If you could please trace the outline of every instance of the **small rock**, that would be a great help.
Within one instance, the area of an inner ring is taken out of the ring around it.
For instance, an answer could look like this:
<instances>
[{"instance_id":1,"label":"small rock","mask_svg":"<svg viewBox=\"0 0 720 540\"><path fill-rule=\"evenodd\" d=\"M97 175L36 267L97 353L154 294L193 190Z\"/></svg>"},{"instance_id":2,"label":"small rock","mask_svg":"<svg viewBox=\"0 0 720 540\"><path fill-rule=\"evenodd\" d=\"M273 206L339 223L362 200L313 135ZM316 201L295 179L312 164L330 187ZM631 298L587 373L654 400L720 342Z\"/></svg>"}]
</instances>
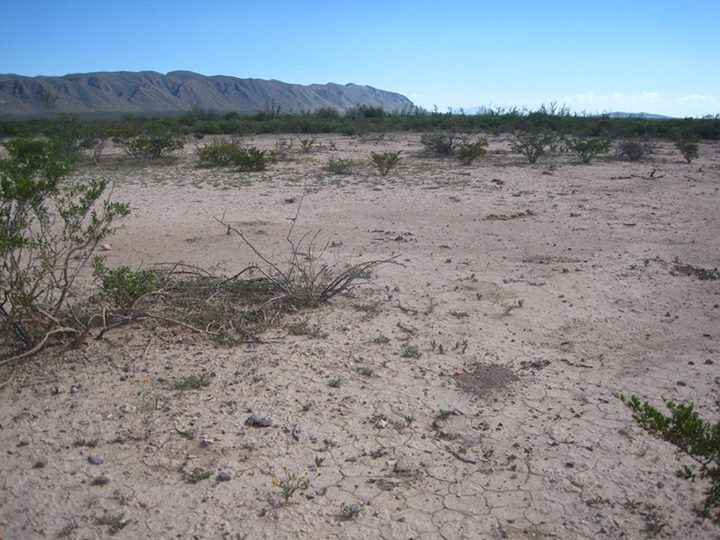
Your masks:
<instances>
[{"instance_id":1,"label":"small rock","mask_svg":"<svg viewBox=\"0 0 720 540\"><path fill-rule=\"evenodd\" d=\"M29 446L29 441L24 439L18 442L16 446L19 447Z\"/></svg>"},{"instance_id":2,"label":"small rock","mask_svg":"<svg viewBox=\"0 0 720 540\"><path fill-rule=\"evenodd\" d=\"M44 468L47 464L47 460L43 458L39 459L38 459L33 466L34 469L39 469Z\"/></svg>"},{"instance_id":3,"label":"small rock","mask_svg":"<svg viewBox=\"0 0 720 540\"><path fill-rule=\"evenodd\" d=\"M100 250L103 251L109 251L112 249L110 244L105 243L100 246Z\"/></svg>"},{"instance_id":4,"label":"small rock","mask_svg":"<svg viewBox=\"0 0 720 540\"><path fill-rule=\"evenodd\" d=\"M713 365L714 361L710 359L706 359L704 362L705 365Z\"/></svg>"},{"instance_id":5,"label":"small rock","mask_svg":"<svg viewBox=\"0 0 720 540\"><path fill-rule=\"evenodd\" d=\"M88 462L93 465L101 465L103 462L103 460L97 456L93 455L89 455L88 458Z\"/></svg>"},{"instance_id":6,"label":"small rock","mask_svg":"<svg viewBox=\"0 0 720 540\"><path fill-rule=\"evenodd\" d=\"M687 383L684 381L681 380L676 382L677 385L683 387L687 386Z\"/></svg>"},{"instance_id":7,"label":"small rock","mask_svg":"<svg viewBox=\"0 0 720 540\"><path fill-rule=\"evenodd\" d=\"M111 479L107 476L103 474L100 475L94 478L92 484L98 486L105 485L109 483Z\"/></svg>"},{"instance_id":8,"label":"small rock","mask_svg":"<svg viewBox=\"0 0 720 540\"><path fill-rule=\"evenodd\" d=\"M403 460L398 460L393 467L393 471L397 474L408 474L411 472L411 468L409 464Z\"/></svg>"},{"instance_id":9,"label":"small rock","mask_svg":"<svg viewBox=\"0 0 720 540\"><path fill-rule=\"evenodd\" d=\"M268 417L263 416L259 415L253 413L244 423L249 426L260 427L270 427L272 424L272 420Z\"/></svg>"},{"instance_id":10,"label":"small rock","mask_svg":"<svg viewBox=\"0 0 720 540\"><path fill-rule=\"evenodd\" d=\"M567 460L564 465L565 465L566 468L574 468L575 466L575 462L572 460Z\"/></svg>"},{"instance_id":11,"label":"small rock","mask_svg":"<svg viewBox=\"0 0 720 540\"><path fill-rule=\"evenodd\" d=\"M231 480L231 476L227 473L222 472L217 475L216 480L219 482L226 482Z\"/></svg>"},{"instance_id":12,"label":"small rock","mask_svg":"<svg viewBox=\"0 0 720 540\"><path fill-rule=\"evenodd\" d=\"M259 510L258 515L260 517L265 517L268 513L268 509L264 507Z\"/></svg>"}]
</instances>

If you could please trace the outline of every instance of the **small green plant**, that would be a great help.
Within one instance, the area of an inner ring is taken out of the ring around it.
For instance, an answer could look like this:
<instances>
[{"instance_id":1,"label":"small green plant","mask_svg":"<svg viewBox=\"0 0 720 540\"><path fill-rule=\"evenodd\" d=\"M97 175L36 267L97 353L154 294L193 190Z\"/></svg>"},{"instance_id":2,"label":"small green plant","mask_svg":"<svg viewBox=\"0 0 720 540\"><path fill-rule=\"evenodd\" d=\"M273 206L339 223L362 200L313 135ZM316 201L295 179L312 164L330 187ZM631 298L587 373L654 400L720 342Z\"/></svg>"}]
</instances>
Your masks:
<instances>
[{"instance_id":1,"label":"small green plant","mask_svg":"<svg viewBox=\"0 0 720 540\"><path fill-rule=\"evenodd\" d=\"M311 339L323 339L327 337L327 334L322 331L319 325L311 325L306 319L289 325L288 329L291 335L298 336L305 336Z\"/></svg>"},{"instance_id":2,"label":"small green plant","mask_svg":"<svg viewBox=\"0 0 720 540\"><path fill-rule=\"evenodd\" d=\"M72 522L66 525L56 533L56 538L65 538L70 537L75 530L79 528L79 524Z\"/></svg>"},{"instance_id":3,"label":"small green plant","mask_svg":"<svg viewBox=\"0 0 720 540\"><path fill-rule=\"evenodd\" d=\"M102 526L107 526L109 535L113 536L125 527L129 522L123 514L111 515L107 514L95 519L96 524Z\"/></svg>"},{"instance_id":4,"label":"small green plant","mask_svg":"<svg viewBox=\"0 0 720 540\"><path fill-rule=\"evenodd\" d=\"M588 163L597 156L609 152L613 142L608 137L596 137L584 140L567 140L566 143L568 147L580 157L583 163Z\"/></svg>"},{"instance_id":5,"label":"small green plant","mask_svg":"<svg viewBox=\"0 0 720 540\"><path fill-rule=\"evenodd\" d=\"M250 147L243 147L234 155L233 162L237 169L243 171L262 171L266 169L271 159L266 149L265 151L252 146Z\"/></svg>"},{"instance_id":6,"label":"small green plant","mask_svg":"<svg viewBox=\"0 0 720 540\"><path fill-rule=\"evenodd\" d=\"M463 165L471 165L473 161L487 153L488 142L485 138L481 138L476 141L471 143L467 142L460 145L456 152L457 157Z\"/></svg>"},{"instance_id":7,"label":"small green plant","mask_svg":"<svg viewBox=\"0 0 720 540\"><path fill-rule=\"evenodd\" d=\"M410 415L407 415L403 417L408 427L412 425L415 421L416 420L414 416Z\"/></svg>"},{"instance_id":8,"label":"small green plant","mask_svg":"<svg viewBox=\"0 0 720 540\"><path fill-rule=\"evenodd\" d=\"M363 509L363 505L359 504L350 504L342 503L340 509L340 515L343 519L348 520L352 520L358 517L361 513Z\"/></svg>"},{"instance_id":9,"label":"small green plant","mask_svg":"<svg viewBox=\"0 0 720 540\"><path fill-rule=\"evenodd\" d=\"M348 175L352 173L353 160L347 159L338 158L331 156L324 168L324 170L334 175Z\"/></svg>"},{"instance_id":10,"label":"small green plant","mask_svg":"<svg viewBox=\"0 0 720 540\"><path fill-rule=\"evenodd\" d=\"M313 405L313 402L311 401L306 401L302 406L301 411L304 412L309 412Z\"/></svg>"},{"instance_id":11,"label":"small green plant","mask_svg":"<svg viewBox=\"0 0 720 540\"><path fill-rule=\"evenodd\" d=\"M235 155L240 151L241 147L240 141L236 139L229 140L225 139L215 139L196 150L197 163L201 167L214 167L231 165L234 161Z\"/></svg>"},{"instance_id":12,"label":"small green plant","mask_svg":"<svg viewBox=\"0 0 720 540\"><path fill-rule=\"evenodd\" d=\"M316 141L316 137L310 137L308 138L298 138L300 143L301 149L303 153L310 153Z\"/></svg>"},{"instance_id":13,"label":"small green plant","mask_svg":"<svg viewBox=\"0 0 720 540\"><path fill-rule=\"evenodd\" d=\"M401 356L403 358L416 358L414 359L421 358L422 354L417 346L413 345L408 346L402 351Z\"/></svg>"},{"instance_id":14,"label":"small green plant","mask_svg":"<svg viewBox=\"0 0 720 540\"><path fill-rule=\"evenodd\" d=\"M709 480L709 488L704 492L705 496L701 513L702 517L712 517L714 522L720 524L720 421L713 423L703 419L695 412L693 404L685 405L668 400L665 404L671 414L667 416L646 401L642 401L636 396L627 397L619 394L619 399L632 410L635 421L647 432L674 445L698 464L696 470L686 466L677 472L678 477L694 481L697 478Z\"/></svg>"},{"instance_id":15,"label":"small green plant","mask_svg":"<svg viewBox=\"0 0 720 540\"><path fill-rule=\"evenodd\" d=\"M693 140L689 139L683 139L675 142L675 147L680 151L687 163L691 163L693 159L699 158L699 146L697 142Z\"/></svg>"},{"instance_id":16,"label":"small green plant","mask_svg":"<svg viewBox=\"0 0 720 540\"><path fill-rule=\"evenodd\" d=\"M287 467L283 467L284 475L281 479L273 479L272 484L278 491L283 499L283 500L286 505L296 492L306 490L310 484L310 480L305 476L287 469Z\"/></svg>"},{"instance_id":17,"label":"small green plant","mask_svg":"<svg viewBox=\"0 0 720 540\"><path fill-rule=\"evenodd\" d=\"M547 148L555 139L554 134L543 132L534 132L532 133L524 133L517 135L515 139L510 145L511 150L526 157L530 164L534 164L538 158L545 154Z\"/></svg>"},{"instance_id":18,"label":"small green plant","mask_svg":"<svg viewBox=\"0 0 720 540\"><path fill-rule=\"evenodd\" d=\"M184 145L181 139L177 138L170 134L162 134L158 135L137 135L126 137L116 137L112 140L116 145L124 149L127 154L132 157L139 160L153 160L158 159L178 150L182 149Z\"/></svg>"},{"instance_id":19,"label":"small green plant","mask_svg":"<svg viewBox=\"0 0 720 540\"><path fill-rule=\"evenodd\" d=\"M343 381L341 377L334 377L328 382L328 386L332 388L340 388L342 384Z\"/></svg>"},{"instance_id":20,"label":"small green plant","mask_svg":"<svg viewBox=\"0 0 720 540\"><path fill-rule=\"evenodd\" d=\"M622 141L618 144L617 151L618 155L626 158L631 161L638 161L644 156L645 150L642 143L636 140L629 140L627 139Z\"/></svg>"},{"instance_id":21,"label":"small green plant","mask_svg":"<svg viewBox=\"0 0 720 540\"><path fill-rule=\"evenodd\" d=\"M104 293L108 295L113 305L123 309L132 308L142 298L157 291L159 287L156 271L151 269L134 271L126 266L111 268L105 266L103 257L97 256L93 258L93 277L98 280Z\"/></svg>"},{"instance_id":22,"label":"small green plant","mask_svg":"<svg viewBox=\"0 0 720 540\"><path fill-rule=\"evenodd\" d=\"M195 467L190 473L185 475L184 481L189 484L195 484L207 479L212 476L212 471L208 470L199 467Z\"/></svg>"},{"instance_id":23,"label":"small green plant","mask_svg":"<svg viewBox=\"0 0 720 540\"><path fill-rule=\"evenodd\" d=\"M396 167L400 160L400 151L395 152L383 152L381 153L371 152L372 161L375 167L382 176L386 176L392 169Z\"/></svg>"},{"instance_id":24,"label":"small green plant","mask_svg":"<svg viewBox=\"0 0 720 540\"><path fill-rule=\"evenodd\" d=\"M356 372L360 375L368 378L372 376L374 372L373 369L365 366L361 366L361 367L356 368Z\"/></svg>"},{"instance_id":25,"label":"small green plant","mask_svg":"<svg viewBox=\"0 0 720 540\"><path fill-rule=\"evenodd\" d=\"M382 334L381 334L373 339L373 343L381 345L384 345L390 343L390 338L389 338Z\"/></svg>"},{"instance_id":26,"label":"small green plant","mask_svg":"<svg viewBox=\"0 0 720 540\"><path fill-rule=\"evenodd\" d=\"M193 375L187 376L181 379L174 384L174 388L177 390L187 390L198 389L210 385L211 381L209 374L204 373L200 375Z\"/></svg>"}]
</instances>

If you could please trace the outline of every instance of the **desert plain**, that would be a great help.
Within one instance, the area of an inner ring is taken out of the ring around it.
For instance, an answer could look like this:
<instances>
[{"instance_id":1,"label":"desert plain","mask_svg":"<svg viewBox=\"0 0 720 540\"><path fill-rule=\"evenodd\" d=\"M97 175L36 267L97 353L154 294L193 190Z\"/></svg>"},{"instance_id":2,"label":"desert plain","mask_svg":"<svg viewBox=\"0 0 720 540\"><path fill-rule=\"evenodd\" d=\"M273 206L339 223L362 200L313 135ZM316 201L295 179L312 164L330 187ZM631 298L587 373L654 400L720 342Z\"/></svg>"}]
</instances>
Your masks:
<instances>
[{"instance_id":1,"label":"desert plain","mask_svg":"<svg viewBox=\"0 0 720 540\"><path fill-rule=\"evenodd\" d=\"M285 158L259 173L196 167L194 149L208 140L188 142L182 152L159 163L134 163L112 147L97 166L86 162L73 175L109 179L114 200L129 201L132 211L108 240L107 263L139 268L178 260L228 276L262 260L215 219L224 218L269 259L281 265L288 256L287 234L314 234L327 247L322 260L333 266L397 257L320 308L283 315L260 336L264 342L228 346L182 327L140 322L118 328L73 348L57 345L0 372L0 535L4 540L32 538L318 538L440 539L719 538L718 526L696 515L707 484L677 478L676 470L693 462L668 443L643 432L618 395L636 395L662 408L665 399L694 404L703 417L716 420L720 411L720 281L699 277L720 265L720 144L702 142L699 158L688 165L670 143L657 142L653 153L636 163L605 155L585 165L570 153L553 153L532 164L509 151L510 136L491 136L488 154L470 165L421 155L420 133L390 133L381 138L321 135L305 153L294 136L253 136L244 142L273 150L279 137L295 141ZM370 152L401 151L398 167L382 177L370 166ZM330 157L353 160L352 174L334 175L324 169ZM197 389L177 389L177 383L192 375L210 383ZM285 500L282 483L288 478L302 485Z\"/></svg>"}]
</instances>

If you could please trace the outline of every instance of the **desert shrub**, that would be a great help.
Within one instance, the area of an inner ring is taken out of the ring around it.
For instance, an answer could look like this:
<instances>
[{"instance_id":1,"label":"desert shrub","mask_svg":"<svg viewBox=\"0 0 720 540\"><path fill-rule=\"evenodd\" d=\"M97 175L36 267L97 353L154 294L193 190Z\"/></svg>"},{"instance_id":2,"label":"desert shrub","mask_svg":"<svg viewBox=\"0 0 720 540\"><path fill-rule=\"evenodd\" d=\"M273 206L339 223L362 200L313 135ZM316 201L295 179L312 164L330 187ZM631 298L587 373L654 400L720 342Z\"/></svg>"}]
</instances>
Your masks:
<instances>
[{"instance_id":1,"label":"desert shrub","mask_svg":"<svg viewBox=\"0 0 720 540\"><path fill-rule=\"evenodd\" d=\"M73 284L99 242L109 234L113 223L130 212L127 204L101 200L107 185L105 180L60 183L69 170L66 162L58 161L53 155L50 143L35 141L11 141L4 144L9 157L0 161L0 253L2 260L0 271L0 334L7 345L20 345L28 354L42 348L53 335L79 332L79 322L70 317L73 305Z\"/></svg>"},{"instance_id":2,"label":"desert shrub","mask_svg":"<svg viewBox=\"0 0 720 540\"><path fill-rule=\"evenodd\" d=\"M456 134L452 132L443 133L435 132L433 133L425 133L421 135L421 144L424 148L424 153L436 157L446 157L452 155L455 149L456 141Z\"/></svg>"},{"instance_id":3,"label":"desert shrub","mask_svg":"<svg viewBox=\"0 0 720 540\"><path fill-rule=\"evenodd\" d=\"M184 147L182 140L169 134L163 134L161 135L139 135L119 137L114 137L113 142L124 150L130 156L136 159L143 160L147 160L158 159Z\"/></svg>"},{"instance_id":4,"label":"desert shrub","mask_svg":"<svg viewBox=\"0 0 720 540\"><path fill-rule=\"evenodd\" d=\"M241 147L239 140L215 139L196 150L197 164L202 167L209 167L226 166L234 163L236 155L240 151Z\"/></svg>"},{"instance_id":5,"label":"desert shrub","mask_svg":"<svg viewBox=\"0 0 720 540\"><path fill-rule=\"evenodd\" d=\"M304 153L310 153L317 139L316 137L312 137L302 138L298 137L303 154Z\"/></svg>"},{"instance_id":6,"label":"desert shrub","mask_svg":"<svg viewBox=\"0 0 720 540\"><path fill-rule=\"evenodd\" d=\"M396 167L400 160L400 151L396 152L386 152L380 153L372 152L371 156L373 164L382 176L386 176L394 167Z\"/></svg>"},{"instance_id":7,"label":"desert shrub","mask_svg":"<svg viewBox=\"0 0 720 540\"><path fill-rule=\"evenodd\" d=\"M218 166L227 166L232 165L243 171L261 171L266 169L271 157L267 150L261 150L255 147L243 147L238 140L229 140L217 139L200 148L196 152L199 166L209 167Z\"/></svg>"},{"instance_id":8,"label":"desert shrub","mask_svg":"<svg viewBox=\"0 0 720 540\"><path fill-rule=\"evenodd\" d=\"M293 143L292 139L280 137L275 142L275 147L274 154L276 159L287 159L292 149Z\"/></svg>"},{"instance_id":9,"label":"desert shrub","mask_svg":"<svg viewBox=\"0 0 720 540\"><path fill-rule=\"evenodd\" d=\"M106 267L102 257L96 256L92 262L94 278L99 280L102 291L107 295L113 306L122 309L133 308L140 299L156 291L159 287L157 272L153 269L133 270L126 266L111 268Z\"/></svg>"},{"instance_id":10,"label":"desert shrub","mask_svg":"<svg viewBox=\"0 0 720 540\"><path fill-rule=\"evenodd\" d=\"M645 152L643 145L640 141L636 140L625 139L618 144L617 151L618 155L626 158L631 161L638 161L644 156Z\"/></svg>"},{"instance_id":11,"label":"desert shrub","mask_svg":"<svg viewBox=\"0 0 720 540\"><path fill-rule=\"evenodd\" d=\"M720 524L720 422L711 423L699 417L692 404L688 405L677 404L667 400L665 404L672 415L667 416L648 403L642 401L636 396L627 397L619 396L622 401L632 410L634 419L640 426L651 434L669 442L678 448L697 463L697 468L684 467L676 473L678 477L693 480L697 478L710 480L709 488L704 492L705 496L701 513L703 517L712 517L715 522Z\"/></svg>"},{"instance_id":12,"label":"desert shrub","mask_svg":"<svg viewBox=\"0 0 720 540\"><path fill-rule=\"evenodd\" d=\"M460 145L456 152L458 159L465 165L469 165L476 159L486 154L488 143L485 138L481 138L476 141L471 143L465 143Z\"/></svg>"},{"instance_id":13,"label":"desert shrub","mask_svg":"<svg viewBox=\"0 0 720 540\"><path fill-rule=\"evenodd\" d=\"M322 107L316 110L314 114L317 118L330 119L339 118L340 114L338 110L333 107L328 106L326 107Z\"/></svg>"},{"instance_id":14,"label":"desert shrub","mask_svg":"<svg viewBox=\"0 0 720 540\"><path fill-rule=\"evenodd\" d=\"M693 140L687 139L683 139L675 142L675 147L680 151L687 163L691 163L693 159L699 158L699 146L697 142Z\"/></svg>"},{"instance_id":15,"label":"desert shrub","mask_svg":"<svg viewBox=\"0 0 720 540\"><path fill-rule=\"evenodd\" d=\"M242 147L234 157L233 163L239 170L246 171L261 171L266 169L271 160L271 157L267 150L261 150L255 147Z\"/></svg>"},{"instance_id":16,"label":"desert shrub","mask_svg":"<svg viewBox=\"0 0 720 540\"><path fill-rule=\"evenodd\" d=\"M353 160L347 159L337 158L332 155L323 169L332 174L337 175L347 175L352 173Z\"/></svg>"},{"instance_id":17,"label":"desert shrub","mask_svg":"<svg viewBox=\"0 0 720 540\"><path fill-rule=\"evenodd\" d=\"M535 163L539 157L545 154L547 147L556 139L553 134L545 132L535 132L531 133L522 133L516 136L514 141L510 145L511 150L525 156L531 164Z\"/></svg>"},{"instance_id":18,"label":"desert shrub","mask_svg":"<svg viewBox=\"0 0 720 540\"><path fill-rule=\"evenodd\" d=\"M613 142L608 138L604 137L596 137L583 140L567 140L566 143L569 149L576 153L581 159L583 163L588 163L598 155L608 153Z\"/></svg>"}]
</instances>

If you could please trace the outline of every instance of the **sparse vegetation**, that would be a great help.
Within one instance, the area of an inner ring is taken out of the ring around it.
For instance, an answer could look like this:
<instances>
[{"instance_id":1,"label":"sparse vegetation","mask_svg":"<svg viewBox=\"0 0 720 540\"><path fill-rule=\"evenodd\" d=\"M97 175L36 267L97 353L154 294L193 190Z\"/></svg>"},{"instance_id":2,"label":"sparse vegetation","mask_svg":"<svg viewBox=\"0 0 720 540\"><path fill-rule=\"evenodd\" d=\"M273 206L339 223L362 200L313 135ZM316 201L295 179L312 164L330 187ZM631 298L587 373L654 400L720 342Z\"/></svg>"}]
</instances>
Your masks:
<instances>
[{"instance_id":1,"label":"sparse vegetation","mask_svg":"<svg viewBox=\"0 0 720 540\"><path fill-rule=\"evenodd\" d=\"M96 256L93 260L93 276L100 281L101 289L109 298L112 305L121 309L133 308L139 300L157 291L159 287L157 272L153 269L139 270L132 270L126 266L111 268L106 267L102 257Z\"/></svg>"},{"instance_id":2,"label":"sparse vegetation","mask_svg":"<svg viewBox=\"0 0 720 540\"><path fill-rule=\"evenodd\" d=\"M200 375L193 375L187 376L181 379L174 384L174 388L177 390L189 390L198 389L210 385L211 381L210 374L204 373Z\"/></svg>"},{"instance_id":3,"label":"sparse vegetation","mask_svg":"<svg viewBox=\"0 0 720 540\"><path fill-rule=\"evenodd\" d=\"M400 151L395 152L385 152L379 153L373 152L371 153L372 161L375 167L382 176L386 176L392 169L396 167L400 160Z\"/></svg>"},{"instance_id":4,"label":"sparse vegetation","mask_svg":"<svg viewBox=\"0 0 720 540\"><path fill-rule=\"evenodd\" d=\"M675 142L675 146L681 153L688 164L692 162L693 160L698 158L699 154L699 147L698 143L694 140L688 139L683 139Z\"/></svg>"},{"instance_id":5,"label":"sparse vegetation","mask_svg":"<svg viewBox=\"0 0 720 540\"><path fill-rule=\"evenodd\" d=\"M419 349L416 345L409 345L402 351L401 356L403 358L412 358L416 359L421 357L422 355Z\"/></svg>"},{"instance_id":6,"label":"sparse vegetation","mask_svg":"<svg viewBox=\"0 0 720 540\"><path fill-rule=\"evenodd\" d=\"M424 149L425 154L435 157L449 157L454 153L458 140L456 133L453 130L445 133L438 132L426 133L422 134L420 141Z\"/></svg>"},{"instance_id":7,"label":"sparse vegetation","mask_svg":"<svg viewBox=\"0 0 720 540\"><path fill-rule=\"evenodd\" d=\"M639 161L645 154L645 150L642 143L637 140L630 140L626 139L618 143L617 151L618 155L626 158L631 161Z\"/></svg>"},{"instance_id":8,"label":"sparse vegetation","mask_svg":"<svg viewBox=\"0 0 720 540\"><path fill-rule=\"evenodd\" d=\"M590 161L599 155L604 154L610 151L613 142L608 138L604 137L596 137L583 140L567 140L566 143L569 149L576 153L581 159L583 163L590 163Z\"/></svg>"},{"instance_id":9,"label":"sparse vegetation","mask_svg":"<svg viewBox=\"0 0 720 540\"><path fill-rule=\"evenodd\" d=\"M456 152L457 157L461 161L463 165L469 165L478 158L486 154L488 143L485 138L481 138L474 142L467 142L460 145Z\"/></svg>"},{"instance_id":10,"label":"sparse vegetation","mask_svg":"<svg viewBox=\"0 0 720 540\"><path fill-rule=\"evenodd\" d=\"M363 509L363 505L359 504L351 504L341 503L340 514L343 519L350 520L357 518L361 513Z\"/></svg>"},{"instance_id":11,"label":"sparse vegetation","mask_svg":"<svg viewBox=\"0 0 720 540\"><path fill-rule=\"evenodd\" d=\"M283 468L284 474L282 478L273 480L272 484L278 491L282 498L286 505L296 492L307 490L311 482L307 477L298 473L290 471L285 467Z\"/></svg>"},{"instance_id":12,"label":"sparse vegetation","mask_svg":"<svg viewBox=\"0 0 720 540\"><path fill-rule=\"evenodd\" d=\"M709 517L720 525L720 421L713 423L701 418L695 410L693 404L686 405L667 400L665 405L671 413L668 417L646 401L642 401L636 396L627 397L620 395L619 398L632 410L634 420L645 430L657 437L671 443L697 463L695 468L685 466L677 472L678 477L693 481L697 479L707 479L709 484L700 514L704 517Z\"/></svg>"},{"instance_id":13,"label":"sparse vegetation","mask_svg":"<svg viewBox=\"0 0 720 540\"><path fill-rule=\"evenodd\" d=\"M170 134L161 134L159 135L143 135L121 136L113 138L113 142L118 146L124 149L126 153L134 159L143 160L156 160L183 148L184 145L181 139Z\"/></svg>"},{"instance_id":14,"label":"sparse vegetation","mask_svg":"<svg viewBox=\"0 0 720 540\"><path fill-rule=\"evenodd\" d=\"M324 170L332 174L337 175L348 175L352 173L353 161L349 159L335 158L337 157L332 156L325 165Z\"/></svg>"},{"instance_id":15,"label":"sparse vegetation","mask_svg":"<svg viewBox=\"0 0 720 540\"><path fill-rule=\"evenodd\" d=\"M522 133L516 136L514 141L510 145L511 150L526 157L530 164L536 163L537 159L545 154L547 147L554 141L555 137L553 134L545 132L533 132L531 133Z\"/></svg>"}]
</instances>

